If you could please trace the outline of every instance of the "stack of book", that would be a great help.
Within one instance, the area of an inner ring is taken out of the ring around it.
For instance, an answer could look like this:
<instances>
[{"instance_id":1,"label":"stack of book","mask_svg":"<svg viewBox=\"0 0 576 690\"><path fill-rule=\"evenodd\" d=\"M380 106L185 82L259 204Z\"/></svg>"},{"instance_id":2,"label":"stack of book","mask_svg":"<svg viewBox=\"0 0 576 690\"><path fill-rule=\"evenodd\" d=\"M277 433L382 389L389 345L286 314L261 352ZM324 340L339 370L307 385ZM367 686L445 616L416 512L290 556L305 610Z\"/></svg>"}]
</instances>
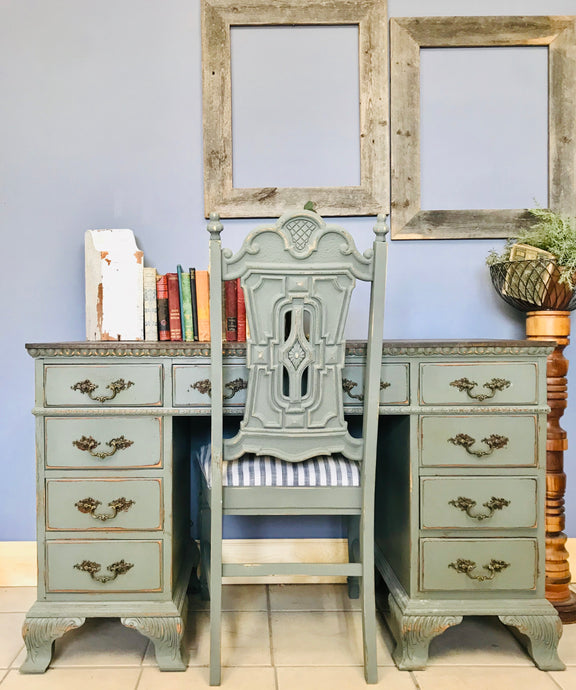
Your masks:
<instances>
[{"instance_id":1,"label":"stack of book","mask_svg":"<svg viewBox=\"0 0 576 690\"><path fill-rule=\"evenodd\" d=\"M209 274L208 270L197 270L192 268L185 272L179 264L176 272L159 275L156 269L145 267L143 276L144 292L144 339L148 341L163 341L210 342ZM223 282L223 338L230 342L246 342L246 316L244 294L238 279Z\"/></svg>"}]
</instances>

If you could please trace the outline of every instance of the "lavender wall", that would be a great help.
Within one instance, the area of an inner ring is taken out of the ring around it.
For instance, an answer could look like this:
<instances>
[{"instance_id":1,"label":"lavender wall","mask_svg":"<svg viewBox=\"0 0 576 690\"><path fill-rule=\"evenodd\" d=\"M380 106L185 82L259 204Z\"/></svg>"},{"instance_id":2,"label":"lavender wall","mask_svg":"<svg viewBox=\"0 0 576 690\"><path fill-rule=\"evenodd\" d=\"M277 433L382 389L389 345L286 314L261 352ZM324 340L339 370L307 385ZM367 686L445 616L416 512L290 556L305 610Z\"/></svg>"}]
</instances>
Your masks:
<instances>
[{"instance_id":1,"label":"lavender wall","mask_svg":"<svg viewBox=\"0 0 576 690\"><path fill-rule=\"evenodd\" d=\"M3 370L1 375L0 456L3 480L0 486L0 540L26 540L35 538L34 422L30 410L33 405L33 362L24 351L24 342L84 340L83 239L86 228L133 228L147 263L166 273L180 263L200 266L208 263L203 213L200 12L197 0L0 0L0 228L3 252L1 313ZM483 261L490 248L502 242L471 240L390 243L385 338L522 338L523 318L496 298ZM529 155L529 161L513 161L502 179L502 162L476 143L488 114L477 107L461 136L465 146L449 153L439 139L449 117L455 117L455 95L475 98L461 60L440 53L424 57L423 96L426 102L423 171L425 198L432 208L438 196L458 207L471 194L489 201L497 178L528 205L545 190L545 165L542 150L545 104L539 97L528 117L521 117L503 142ZM389 16L473 14L576 14L576 0L389 0ZM328 101L333 140L342 142L337 158L345 174L357 175L357 152L348 135L356 114L345 106L355 88L354 74L341 74L346 87L331 95L316 81L311 95ZM531 101L527 94L542 91L543 60L534 53L534 57L521 58L514 79L514 97L498 105L511 118ZM563 421L573 443L565 458L569 481L567 497L567 534L576 537L576 466L576 403L570 404ZM314 155L320 176L333 170L334 163L318 149L315 132L292 115L286 146ZM230 527L230 536L271 536L286 532L283 523L269 523L260 529L245 520ZM370 242L372 219L350 218L341 220L363 248ZM258 78L237 72L237 94L248 94L264 80L266 61L261 59ZM506 94L497 58L478 68L488 84ZM349 333L352 337L366 318L366 293L357 294ZM320 536L334 533L329 523L314 521L299 525L300 536ZM226 222L228 246L236 247L238 234L252 223L238 220ZM460 188L453 173L463 156L473 174ZM263 125L237 120L247 137L257 140ZM297 70L306 72L306 50L290 56ZM266 162L271 179L287 172L275 159ZM238 60L252 60L250 41L236 48ZM250 155L237 175L252 176ZM348 35L342 39L342 51L350 50ZM537 141L526 153L525 141ZM280 116L273 110L269 121Z\"/></svg>"}]
</instances>

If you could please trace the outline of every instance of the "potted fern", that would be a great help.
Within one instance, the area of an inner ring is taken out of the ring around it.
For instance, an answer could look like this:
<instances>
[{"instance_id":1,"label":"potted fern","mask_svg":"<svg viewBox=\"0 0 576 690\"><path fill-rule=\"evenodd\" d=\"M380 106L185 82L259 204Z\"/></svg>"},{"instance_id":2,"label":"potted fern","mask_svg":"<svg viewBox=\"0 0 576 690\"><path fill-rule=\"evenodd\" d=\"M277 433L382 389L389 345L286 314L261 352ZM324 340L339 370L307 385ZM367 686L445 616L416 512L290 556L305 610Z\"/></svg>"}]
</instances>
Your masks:
<instances>
[{"instance_id":1,"label":"potted fern","mask_svg":"<svg viewBox=\"0 0 576 690\"><path fill-rule=\"evenodd\" d=\"M537 309L552 310L571 310L576 308L575 290L576 286L576 218L564 215L543 208L535 208L528 211L535 222L515 238L508 241L502 253L491 251L487 258L493 284L503 299L513 306L524 311L532 311Z\"/></svg>"}]
</instances>

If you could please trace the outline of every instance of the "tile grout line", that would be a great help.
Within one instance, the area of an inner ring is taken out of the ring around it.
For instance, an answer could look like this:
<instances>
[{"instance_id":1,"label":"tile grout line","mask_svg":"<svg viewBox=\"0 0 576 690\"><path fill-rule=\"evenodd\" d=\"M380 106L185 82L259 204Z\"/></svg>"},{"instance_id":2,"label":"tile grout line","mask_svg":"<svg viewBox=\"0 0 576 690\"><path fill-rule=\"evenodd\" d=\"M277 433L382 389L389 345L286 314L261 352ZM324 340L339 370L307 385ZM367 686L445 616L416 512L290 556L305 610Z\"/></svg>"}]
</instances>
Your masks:
<instances>
[{"instance_id":1,"label":"tile grout line","mask_svg":"<svg viewBox=\"0 0 576 690\"><path fill-rule=\"evenodd\" d=\"M546 674L551 681L560 689L558 690L563 690L564 686L559 683L549 672L546 672Z\"/></svg>"},{"instance_id":2,"label":"tile grout line","mask_svg":"<svg viewBox=\"0 0 576 690\"><path fill-rule=\"evenodd\" d=\"M143 673L144 668L142 665L139 670L138 678L134 687L134 690L138 690Z\"/></svg>"},{"instance_id":3,"label":"tile grout line","mask_svg":"<svg viewBox=\"0 0 576 690\"><path fill-rule=\"evenodd\" d=\"M271 603L270 586L265 584L268 627L270 651L270 656L274 677L275 690L279 690L278 672L275 663L273 639L272 628L272 620Z\"/></svg>"},{"instance_id":4,"label":"tile grout line","mask_svg":"<svg viewBox=\"0 0 576 690\"><path fill-rule=\"evenodd\" d=\"M411 678L414 684L415 690L421 690L421 686L420 686L416 677L413 671L409 671L410 678Z\"/></svg>"}]
</instances>

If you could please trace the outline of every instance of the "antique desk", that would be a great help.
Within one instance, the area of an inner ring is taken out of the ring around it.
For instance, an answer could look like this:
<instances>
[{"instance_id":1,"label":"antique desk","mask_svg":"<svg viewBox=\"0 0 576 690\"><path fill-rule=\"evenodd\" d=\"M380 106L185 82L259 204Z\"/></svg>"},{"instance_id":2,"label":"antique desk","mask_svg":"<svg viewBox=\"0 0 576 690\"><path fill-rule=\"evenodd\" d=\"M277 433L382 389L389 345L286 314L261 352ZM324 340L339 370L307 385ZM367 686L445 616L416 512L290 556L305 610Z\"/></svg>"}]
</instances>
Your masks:
<instances>
[{"instance_id":1,"label":"antique desk","mask_svg":"<svg viewBox=\"0 0 576 690\"><path fill-rule=\"evenodd\" d=\"M397 642L394 658L400 669L425 668L430 640L466 615L494 615L518 633L538 667L547 671L565 668L556 653L562 626L555 610L544 598L545 517L546 359L552 346L534 341L389 341L383 343L376 507L376 564L390 592L388 620ZM194 547L190 537L190 447L199 428L209 423L210 362L208 345L196 343L91 343L27 344L36 365L36 435L38 491L38 599L26 616L24 635L28 654L21 671L41 674L49 664L54 640L91 617L117 617L154 641L158 666L165 671L186 668L181 646L187 586L194 560ZM363 343L348 342L343 382L344 399L349 416L362 414ZM227 414L241 415L245 392L244 346L225 345Z\"/></svg>"}]
</instances>

